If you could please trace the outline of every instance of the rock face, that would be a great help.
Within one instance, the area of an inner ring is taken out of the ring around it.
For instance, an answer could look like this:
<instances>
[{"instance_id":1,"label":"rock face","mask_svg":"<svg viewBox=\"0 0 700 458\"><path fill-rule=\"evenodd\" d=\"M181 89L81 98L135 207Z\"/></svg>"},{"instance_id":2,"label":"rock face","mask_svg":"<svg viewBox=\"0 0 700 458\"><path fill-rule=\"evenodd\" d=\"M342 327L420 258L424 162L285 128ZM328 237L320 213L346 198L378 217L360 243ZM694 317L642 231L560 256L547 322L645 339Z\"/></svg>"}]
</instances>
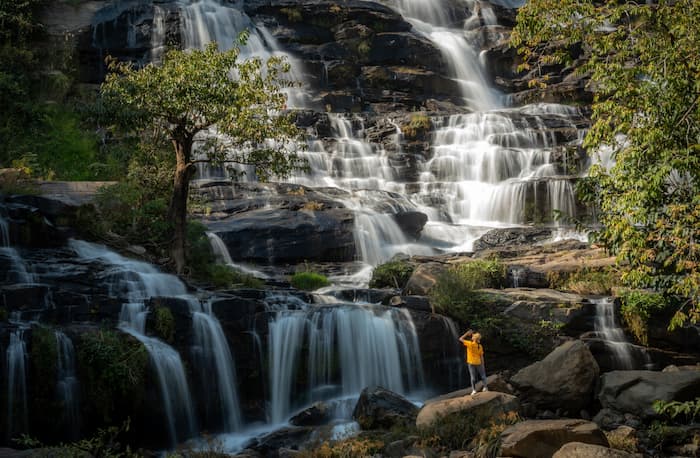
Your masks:
<instances>
[{"instance_id":1,"label":"rock face","mask_svg":"<svg viewBox=\"0 0 700 458\"><path fill-rule=\"evenodd\" d=\"M416 419L416 425L419 429L428 427L443 417L457 414L470 416L491 417L499 414L519 411L519 400L514 396L508 394L491 391L487 392L481 392L474 395L436 401L425 405L420 411Z\"/></svg>"},{"instance_id":2,"label":"rock face","mask_svg":"<svg viewBox=\"0 0 700 458\"><path fill-rule=\"evenodd\" d=\"M609 446L608 442L603 433L595 423L583 420L573 419L564 419L560 420L530 420L518 423L507 428L501 435L501 443L500 456L507 457L534 458L549 458L566 443L573 442L579 442L607 447Z\"/></svg>"},{"instance_id":3,"label":"rock face","mask_svg":"<svg viewBox=\"0 0 700 458\"><path fill-rule=\"evenodd\" d=\"M655 400L672 401L686 401L693 400L700 396L700 371L668 372L638 371L612 371L602 375L598 397L603 406L620 412L629 412L645 418L652 417L656 415L652 405Z\"/></svg>"},{"instance_id":4,"label":"rock face","mask_svg":"<svg viewBox=\"0 0 700 458\"><path fill-rule=\"evenodd\" d=\"M608 448L603 446L578 442L570 442L561 447L551 458L631 458L635 455L624 451Z\"/></svg>"},{"instance_id":5,"label":"rock face","mask_svg":"<svg viewBox=\"0 0 700 458\"><path fill-rule=\"evenodd\" d=\"M591 353L583 342L579 340L574 340L566 343L557 348L543 359L521 370L511 379L511 383L520 391L522 400L531 402L541 409L561 410L576 414L579 410L588 406L592 400L594 387L598 377L599 369L597 364Z\"/></svg>"},{"instance_id":6,"label":"rock face","mask_svg":"<svg viewBox=\"0 0 700 458\"><path fill-rule=\"evenodd\" d=\"M418 409L415 405L403 397L393 392L381 387L368 387L363 390L353 412L353 418L359 423L361 428L366 430L371 429L391 429L393 426L412 423L416 416Z\"/></svg>"}]
</instances>

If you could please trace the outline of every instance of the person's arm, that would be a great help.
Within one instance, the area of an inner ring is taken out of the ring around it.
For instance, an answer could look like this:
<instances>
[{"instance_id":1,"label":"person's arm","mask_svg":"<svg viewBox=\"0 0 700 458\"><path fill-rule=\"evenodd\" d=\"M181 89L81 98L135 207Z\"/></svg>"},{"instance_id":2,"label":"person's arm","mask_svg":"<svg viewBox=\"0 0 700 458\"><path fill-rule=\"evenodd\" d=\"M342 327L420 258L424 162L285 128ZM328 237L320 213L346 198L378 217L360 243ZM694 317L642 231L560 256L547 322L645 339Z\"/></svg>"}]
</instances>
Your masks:
<instances>
[{"instance_id":1,"label":"person's arm","mask_svg":"<svg viewBox=\"0 0 700 458\"><path fill-rule=\"evenodd\" d=\"M471 330L469 330L465 332L458 340L463 343L467 341L466 339L471 337L473 335L473 331Z\"/></svg>"}]
</instances>

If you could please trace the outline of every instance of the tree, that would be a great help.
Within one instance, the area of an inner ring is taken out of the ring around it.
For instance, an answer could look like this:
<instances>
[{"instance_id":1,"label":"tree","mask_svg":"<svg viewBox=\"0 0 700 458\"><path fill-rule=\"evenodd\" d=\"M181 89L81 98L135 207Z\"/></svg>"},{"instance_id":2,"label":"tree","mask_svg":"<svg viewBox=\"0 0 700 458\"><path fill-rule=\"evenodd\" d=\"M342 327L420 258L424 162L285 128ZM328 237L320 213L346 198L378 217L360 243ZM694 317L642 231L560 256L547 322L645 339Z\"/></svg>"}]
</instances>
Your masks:
<instances>
[{"instance_id":1,"label":"tree","mask_svg":"<svg viewBox=\"0 0 700 458\"><path fill-rule=\"evenodd\" d=\"M105 110L117 126L145 135L150 131L163 132L171 141L176 162L168 214L173 226L171 254L178 273L182 273L186 264L186 231L189 184L196 171L196 163L203 162L233 163L254 166L257 179L264 180L272 176L285 176L296 168L303 167L304 162L297 153L300 132L292 121L291 114L285 112L286 97L282 89L293 84L282 77L288 70L288 64L280 58L274 57L263 63L260 59L238 60L239 48L219 52L216 43L212 43L202 50L171 50L164 55L160 65L149 64L139 70L129 63L109 61L110 72L102 86L101 92ZM204 146L194 154L193 147L196 137L204 139Z\"/></svg>"},{"instance_id":2,"label":"tree","mask_svg":"<svg viewBox=\"0 0 700 458\"><path fill-rule=\"evenodd\" d=\"M678 307L670 324L671 329L688 321L695 323L700 319L700 65L697 45L700 41L700 3L696 0L668 0L639 3L613 0L530 0L520 9L511 44L520 48L524 68L542 64L566 64L572 57L571 50L582 47L589 57L580 70L590 75L590 84L595 93L592 109L592 125L584 144L593 155L604 146L614 149L615 164L608 170L600 166L593 167L587 180L583 180L584 195L598 204L602 228L596 235L626 268L622 281L633 287L655 289L676 300Z\"/></svg>"}]
</instances>

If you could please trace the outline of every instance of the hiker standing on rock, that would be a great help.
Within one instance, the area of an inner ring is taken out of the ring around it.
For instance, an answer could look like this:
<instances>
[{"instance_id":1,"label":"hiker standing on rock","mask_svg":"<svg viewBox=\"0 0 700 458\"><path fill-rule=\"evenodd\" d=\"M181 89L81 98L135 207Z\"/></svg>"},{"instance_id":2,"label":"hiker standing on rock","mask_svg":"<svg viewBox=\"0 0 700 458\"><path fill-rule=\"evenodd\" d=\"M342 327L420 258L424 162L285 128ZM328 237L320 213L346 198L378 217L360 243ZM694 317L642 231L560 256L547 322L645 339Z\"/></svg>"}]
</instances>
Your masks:
<instances>
[{"instance_id":1,"label":"hiker standing on rock","mask_svg":"<svg viewBox=\"0 0 700 458\"><path fill-rule=\"evenodd\" d=\"M483 382L483 387L482 391L488 391L483 354L484 354L483 346L480 344L481 336L479 333L475 333L471 330L467 330L459 339L466 349L466 361L468 366L471 382L472 391L471 395L476 394L477 375L480 375Z\"/></svg>"}]
</instances>

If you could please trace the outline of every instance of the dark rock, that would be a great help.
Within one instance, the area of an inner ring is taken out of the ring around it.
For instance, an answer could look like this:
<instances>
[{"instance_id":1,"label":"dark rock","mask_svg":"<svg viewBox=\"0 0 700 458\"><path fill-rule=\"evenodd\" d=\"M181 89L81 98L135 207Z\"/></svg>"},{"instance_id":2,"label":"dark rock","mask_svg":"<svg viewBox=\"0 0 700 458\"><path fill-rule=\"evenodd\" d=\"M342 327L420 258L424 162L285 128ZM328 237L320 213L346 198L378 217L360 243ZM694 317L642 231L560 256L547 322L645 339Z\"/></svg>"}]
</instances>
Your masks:
<instances>
[{"instance_id":1,"label":"dark rock","mask_svg":"<svg viewBox=\"0 0 700 458\"><path fill-rule=\"evenodd\" d=\"M539 458L550 457L565 444L571 442L579 442L607 447L610 446L604 434L595 423L577 419L563 419L561 420L528 420L509 427L501 433L501 441L500 456L509 457L526 457Z\"/></svg>"},{"instance_id":2,"label":"dark rock","mask_svg":"<svg viewBox=\"0 0 700 458\"><path fill-rule=\"evenodd\" d=\"M474 242L473 247L474 251L479 251L495 247L500 247L518 245L530 245L547 240L552 238L552 229L528 227L527 228L518 228L492 229Z\"/></svg>"},{"instance_id":3,"label":"dark rock","mask_svg":"<svg viewBox=\"0 0 700 458\"><path fill-rule=\"evenodd\" d=\"M288 421L295 426L317 426L327 424L332 418L333 413L329 405L323 402L317 402L308 407L295 415Z\"/></svg>"},{"instance_id":4,"label":"dark rock","mask_svg":"<svg viewBox=\"0 0 700 458\"><path fill-rule=\"evenodd\" d=\"M591 353L583 342L579 340L574 340L566 343L557 348L543 359L521 370L511 379L511 383L519 390L521 399L535 404L541 409L563 409L563 411L573 413L589 406L593 399L593 392L599 373L599 368Z\"/></svg>"},{"instance_id":5,"label":"dark rock","mask_svg":"<svg viewBox=\"0 0 700 458\"><path fill-rule=\"evenodd\" d=\"M353 412L353 418L359 423L361 428L366 430L371 429L390 429L395 426L402 425L407 425L413 422L418 412L418 408L412 403L403 397L384 388L378 386L365 388L362 392Z\"/></svg>"},{"instance_id":6,"label":"dark rock","mask_svg":"<svg viewBox=\"0 0 700 458\"><path fill-rule=\"evenodd\" d=\"M284 448L297 449L305 442L309 440L314 430L312 427L296 427L286 427L256 439L247 447L260 453L266 457L279 457L278 450Z\"/></svg>"},{"instance_id":7,"label":"dark rock","mask_svg":"<svg viewBox=\"0 0 700 458\"><path fill-rule=\"evenodd\" d=\"M394 296L389 299L388 304L393 307L407 308L413 310L424 312L432 313L432 307L428 298L424 296Z\"/></svg>"},{"instance_id":8,"label":"dark rock","mask_svg":"<svg viewBox=\"0 0 700 458\"><path fill-rule=\"evenodd\" d=\"M628 412L644 418L650 418L657 415L653 408L654 401L689 401L700 397L700 371L670 372L638 371L613 371L601 375L600 388L597 396L603 407L622 412Z\"/></svg>"},{"instance_id":9,"label":"dark rock","mask_svg":"<svg viewBox=\"0 0 700 458\"><path fill-rule=\"evenodd\" d=\"M404 233L413 239L418 240L423 229L428 219L427 215L421 212L413 211L407 211L403 212L400 212L393 215L395 220Z\"/></svg>"}]
</instances>

